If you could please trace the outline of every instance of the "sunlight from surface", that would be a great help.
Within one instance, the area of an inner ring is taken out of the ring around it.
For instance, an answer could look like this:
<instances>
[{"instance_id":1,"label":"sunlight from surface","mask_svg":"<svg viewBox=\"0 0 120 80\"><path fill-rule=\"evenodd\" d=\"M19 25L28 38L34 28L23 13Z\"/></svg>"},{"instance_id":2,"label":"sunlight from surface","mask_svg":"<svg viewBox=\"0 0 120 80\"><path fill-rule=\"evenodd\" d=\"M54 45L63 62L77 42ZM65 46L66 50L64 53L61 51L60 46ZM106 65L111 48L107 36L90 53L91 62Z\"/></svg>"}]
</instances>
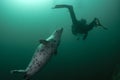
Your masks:
<instances>
[{"instance_id":1,"label":"sunlight from surface","mask_svg":"<svg viewBox=\"0 0 120 80\"><path fill-rule=\"evenodd\" d=\"M50 0L13 0L14 3L24 5L28 6L29 4L29 6L34 5L44 5L48 4Z\"/></svg>"},{"instance_id":2,"label":"sunlight from surface","mask_svg":"<svg viewBox=\"0 0 120 80\"><path fill-rule=\"evenodd\" d=\"M8 6L9 5L13 6L17 8L17 7L21 8L19 7L23 8L27 8L31 9L39 7L43 7L42 8L49 6L50 4L51 6L52 0L5 0L5 4L6 2Z\"/></svg>"}]
</instances>

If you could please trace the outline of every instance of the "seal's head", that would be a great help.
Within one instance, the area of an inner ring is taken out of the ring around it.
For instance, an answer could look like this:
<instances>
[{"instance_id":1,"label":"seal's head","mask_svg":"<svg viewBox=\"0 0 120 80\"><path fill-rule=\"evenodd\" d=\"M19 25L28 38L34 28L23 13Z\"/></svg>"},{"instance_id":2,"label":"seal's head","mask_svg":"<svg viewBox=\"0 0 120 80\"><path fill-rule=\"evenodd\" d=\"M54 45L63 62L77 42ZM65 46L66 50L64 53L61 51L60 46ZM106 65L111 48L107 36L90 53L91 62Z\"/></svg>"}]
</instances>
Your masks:
<instances>
[{"instance_id":1,"label":"seal's head","mask_svg":"<svg viewBox=\"0 0 120 80\"><path fill-rule=\"evenodd\" d=\"M63 33L63 28L59 28L61 29L58 29L52 34L56 37L61 37L62 31Z\"/></svg>"},{"instance_id":2,"label":"seal's head","mask_svg":"<svg viewBox=\"0 0 120 80\"><path fill-rule=\"evenodd\" d=\"M61 29L57 29L53 34L55 40L59 40L61 37L63 30L63 28L59 28Z\"/></svg>"}]
</instances>

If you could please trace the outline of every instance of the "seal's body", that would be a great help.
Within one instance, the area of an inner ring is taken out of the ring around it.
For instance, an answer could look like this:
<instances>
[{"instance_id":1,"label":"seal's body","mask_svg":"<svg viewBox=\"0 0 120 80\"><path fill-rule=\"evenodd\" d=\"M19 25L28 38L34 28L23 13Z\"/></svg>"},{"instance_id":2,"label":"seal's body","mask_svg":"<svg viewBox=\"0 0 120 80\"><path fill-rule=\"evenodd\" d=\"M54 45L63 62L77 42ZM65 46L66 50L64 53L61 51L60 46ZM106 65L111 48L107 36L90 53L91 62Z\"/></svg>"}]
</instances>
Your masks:
<instances>
[{"instance_id":1,"label":"seal's body","mask_svg":"<svg viewBox=\"0 0 120 80\"><path fill-rule=\"evenodd\" d=\"M25 73L24 79L27 80L29 80L31 76L35 74L37 72L48 62L52 55L57 53L57 49L60 43L61 36L63 31L63 28L56 30L52 35L45 40L40 40L40 44L37 48L33 56L31 61L28 66L25 70L14 70L10 71L13 73L17 72L21 72Z\"/></svg>"}]
</instances>

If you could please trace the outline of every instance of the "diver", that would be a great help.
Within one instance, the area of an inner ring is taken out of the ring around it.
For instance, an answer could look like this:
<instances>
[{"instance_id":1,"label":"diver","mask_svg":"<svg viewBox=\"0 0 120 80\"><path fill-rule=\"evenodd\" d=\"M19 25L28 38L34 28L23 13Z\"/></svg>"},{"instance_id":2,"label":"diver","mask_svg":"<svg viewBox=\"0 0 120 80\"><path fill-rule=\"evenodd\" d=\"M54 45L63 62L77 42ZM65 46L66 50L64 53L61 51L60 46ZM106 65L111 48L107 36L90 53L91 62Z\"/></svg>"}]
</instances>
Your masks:
<instances>
[{"instance_id":1,"label":"diver","mask_svg":"<svg viewBox=\"0 0 120 80\"><path fill-rule=\"evenodd\" d=\"M101 26L103 29L107 30L107 28L103 26L100 22L98 18L94 18L94 19L91 23L87 24L87 21L85 19L81 19L80 21L77 20L74 12L73 7L72 5L60 4L61 5L56 5L52 8L54 9L59 8L67 8L69 11L72 21L73 25L72 23L72 34L79 37L77 39L78 41L80 36L78 35L83 34L83 40L85 40L87 38L88 34L88 32L94 28L95 27Z\"/></svg>"}]
</instances>

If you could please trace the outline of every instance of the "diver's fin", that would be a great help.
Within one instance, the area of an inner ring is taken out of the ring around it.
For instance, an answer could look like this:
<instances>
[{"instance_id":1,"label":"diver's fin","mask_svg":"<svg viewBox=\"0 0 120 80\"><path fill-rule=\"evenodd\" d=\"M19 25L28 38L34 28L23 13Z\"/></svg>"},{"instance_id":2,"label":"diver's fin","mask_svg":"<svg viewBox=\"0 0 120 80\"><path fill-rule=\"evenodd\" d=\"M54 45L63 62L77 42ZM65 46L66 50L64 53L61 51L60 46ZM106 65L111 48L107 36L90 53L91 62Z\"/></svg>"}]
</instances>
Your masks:
<instances>
[{"instance_id":1,"label":"diver's fin","mask_svg":"<svg viewBox=\"0 0 120 80\"><path fill-rule=\"evenodd\" d=\"M40 40L39 41L39 42L45 45L49 43L50 42L42 39Z\"/></svg>"},{"instance_id":2,"label":"diver's fin","mask_svg":"<svg viewBox=\"0 0 120 80\"><path fill-rule=\"evenodd\" d=\"M18 73L25 73L27 71L25 70L11 70L10 72L11 74Z\"/></svg>"},{"instance_id":3,"label":"diver's fin","mask_svg":"<svg viewBox=\"0 0 120 80\"><path fill-rule=\"evenodd\" d=\"M57 9L62 8L67 8L69 11L72 21L72 22L74 25L78 24L78 20L76 18L75 13L73 9L73 6L72 5L62 4L58 4L60 5L56 5L52 8L55 9L59 8Z\"/></svg>"},{"instance_id":4,"label":"diver's fin","mask_svg":"<svg viewBox=\"0 0 120 80\"><path fill-rule=\"evenodd\" d=\"M72 6L71 5L61 4L60 5L56 5L51 9L60 8L71 8Z\"/></svg>"}]
</instances>

